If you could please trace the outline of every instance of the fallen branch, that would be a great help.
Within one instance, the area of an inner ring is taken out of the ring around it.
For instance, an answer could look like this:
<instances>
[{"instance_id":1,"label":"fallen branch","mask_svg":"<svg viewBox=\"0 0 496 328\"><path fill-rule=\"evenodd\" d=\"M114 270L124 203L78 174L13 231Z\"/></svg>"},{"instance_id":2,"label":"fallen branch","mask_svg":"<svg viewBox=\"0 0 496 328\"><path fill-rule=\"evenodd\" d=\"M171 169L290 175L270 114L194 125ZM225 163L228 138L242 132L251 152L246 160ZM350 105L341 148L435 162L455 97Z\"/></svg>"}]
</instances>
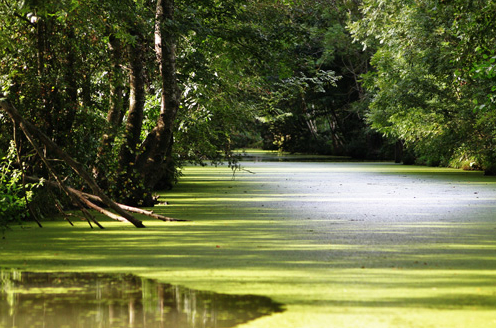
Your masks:
<instances>
[{"instance_id":1,"label":"fallen branch","mask_svg":"<svg viewBox=\"0 0 496 328\"><path fill-rule=\"evenodd\" d=\"M30 201L27 196L27 193L25 179L26 175L24 166L21 160L19 148L16 136L17 136L16 128L14 124L13 136L14 138L14 142L16 153L17 161L22 173L22 186L24 197L25 202L29 213L33 219L37 224L40 228L42 228L42 224L38 218L36 213L33 209Z\"/></svg>"},{"instance_id":2,"label":"fallen branch","mask_svg":"<svg viewBox=\"0 0 496 328\"><path fill-rule=\"evenodd\" d=\"M61 215L63 215L64 219L72 226L74 226L74 225L70 219L69 220L69 215L66 214L63 209L61 205L56 201L55 202L55 206Z\"/></svg>"},{"instance_id":3,"label":"fallen branch","mask_svg":"<svg viewBox=\"0 0 496 328\"><path fill-rule=\"evenodd\" d=\"M33 134L48 148L56 154L68 165L72 168L74 172L80 176L84 180L94 193L96 195L100 197L104 203L127 221L139 228L145 227L141 221L134 218L134 216L124 210L108 197L96 183L89 173L84 169L83 165L75 160L66 153L38 128L24 119L13 105L2 99L0 99L0 108L7 112L15 124L19 125L26 136Z\"/></svg>"},{"instance_id":4,"label":"fallen branch","mask_svg":"<svg viewBox=\"0 0 496 328\"><path fill-rule=\"evenodd\" d=\"M157 214L152 211L145 210L121 204L117 204L127 211L142 214L162 221L169 222L185 222L189 220L184 220L172 218L164 216Z\"/></svg>"},{"instance_id":5,"label":"fallen branch","mask_svg":"<svg viewBox=\"0 0 496 328\"><path fill-rule=\"evenodd\" d=\"M83 197L78 194L78 198L87 206L103 214L112 219L123 222L127 222L129 221L125 218L121 216L107 210L93 203L84 197ZM79 192L76 190L72 188L68 187L72 194L73 193Z\"/></svg>"},{"instance_id":6,"label":"fallen branch","mask_svg":"<svg viewBox=\"0 0 496 328\"><path fill-rule=\"evenodd\" d=\"M152 211L142 209L118 203L115 203L124 210L129 212L136 213L148 216L162 221L169 222L184 222L189 220L183 220L172 218L157 214ZM87 193L83 192L70 188L74 192L78 193L82 197L94 203L103 203L100 197Z\"/></svg>"},{"instance_id":7,"label":"fallen branch","mask_svg":"<svg viewBox=\"0 0 496 328\"><path fill-rule=\"evenodd\" d=\"M64 186L68 192L82 201L84 205L97 211L115 220L121 221L125 222L125 218L119 216L103 208L104 204L100 197L95 195L80 191L71 187ZM162 221L169 222L186 222L189 220L184 220L172 218L154 213L153 211L146 210L118 203L115 203L124 210L129 212L136 213L148 216ZM56 187L59 186L57 182L50 181L45 180L45 184ZM29 177L29 176L25 178L31 182L37 182L40 180L35 177Z\"/></svg>"},{"instance_id":8,"label":"fallen branch","mask_svg":"<svg viewBox=\"0 0 496 328\"><path fill-rule=\"evenodd\" d=\"M38 146L31 134L26 129L25 131L21 124L21 130L22 128L26 137L31 144L35 151L41 159L47 168L50 173L54 178L56 182L54 185L58 187L72 200L74 204L79 206L85 215L86 216L86 220L91 228L93 228L91 221L93 221L99 228L104 229L89 212L87 212L85 208L81 206L81 204L77 197L78 196L73 195L63 183L59 176L56 173L50 164L48 160ZM24 176L23 179L26 180L26 176ZM69 222L72 226L72 223L69 219Z\"/></svg>"},{"instance_id":9,"label":"fallen branch","mask_svg":"<svg viewBox=\"0 0 496 328\"><path fill-rule=\"evenodd\" d=\"M53 187L57 187L61 188L76 206L78 206L85 215L88 222L93 221L96 225L102 229L104 229L104 227L100 225L92 215L88 212L84 206L91 208L103 214L112 219L123 222L129 222L126 218L115 214L109 211L104 209L88 200L84 195L85 193L70 187L63 185L60 181L54 182L46 179L44 183ZM27 181L34 182L39 181L39 179L32 177L26 177ZM64 212L60 207L59 211ZM98 198L100 201L101 203L101 198ZM72 222L68 222L72 225Z\"/></svg>"}]
</instances>

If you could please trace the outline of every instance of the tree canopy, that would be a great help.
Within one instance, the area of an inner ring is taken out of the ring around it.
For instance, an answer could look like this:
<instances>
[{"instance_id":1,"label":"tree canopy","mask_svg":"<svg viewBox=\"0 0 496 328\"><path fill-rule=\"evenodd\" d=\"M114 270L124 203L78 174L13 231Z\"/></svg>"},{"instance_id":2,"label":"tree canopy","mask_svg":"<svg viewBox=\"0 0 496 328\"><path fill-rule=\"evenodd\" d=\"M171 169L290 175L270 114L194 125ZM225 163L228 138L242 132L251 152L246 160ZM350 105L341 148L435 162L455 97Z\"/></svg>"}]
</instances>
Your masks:
<instances>
[{"instance_id":1,"label":"tree canopy","mask_svg":"<svg viewBox=\"0 0 496 328\"><path fill-rule=\"evenodd\" d=\"M490 1L385 1L366 0L361 6L362 18L350 24L354 36L365 48L372 47L377 50L370 60L375 69L364 76L364 82L368 89L371 100L367 116L371 127L389 136L403 141L428 163L447 165L454 160L465 158L485 169L487 173L494 173L495 154L494 93L495 88L494 71L495 60L493 47L496 35L494 19L490 13L494 12L495 4Z\"/></svg>"}]
</instances>

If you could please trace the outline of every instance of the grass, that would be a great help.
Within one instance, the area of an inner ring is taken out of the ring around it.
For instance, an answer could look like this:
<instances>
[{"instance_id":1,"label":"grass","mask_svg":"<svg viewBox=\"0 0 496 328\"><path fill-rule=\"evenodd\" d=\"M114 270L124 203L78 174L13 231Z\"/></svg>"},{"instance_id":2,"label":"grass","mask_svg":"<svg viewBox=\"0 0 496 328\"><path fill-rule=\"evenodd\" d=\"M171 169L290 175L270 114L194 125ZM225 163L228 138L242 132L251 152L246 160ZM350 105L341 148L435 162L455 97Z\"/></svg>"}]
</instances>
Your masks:
<instances>
[{"instance_id":1,"label":"grass","mask_svg":"<svg viewBox=\"0 0 496 328\"><path fill-rule=\"evenodd\" d=\"M90 230L85 222L77 222L75 228L59 220L45 222L43 230L31 225L13 228L0 243L0 267L26 270L47 271L125 272L197 289L224 293L264 295L285 304L285 311L247 323L242 327L371 327L451 327L496 327L496 256L496 223L494 219L496 204L496 180L474 172L377 163L245 163L245 167L256 174L238 172L232 181L232 170L225 167L186 167L183 180L173 191L162 195L169 205L155 207L155 212L192 222L165 223L144 218L146 229L102 219L105 230Z\"/></svg>"}]
</instances>

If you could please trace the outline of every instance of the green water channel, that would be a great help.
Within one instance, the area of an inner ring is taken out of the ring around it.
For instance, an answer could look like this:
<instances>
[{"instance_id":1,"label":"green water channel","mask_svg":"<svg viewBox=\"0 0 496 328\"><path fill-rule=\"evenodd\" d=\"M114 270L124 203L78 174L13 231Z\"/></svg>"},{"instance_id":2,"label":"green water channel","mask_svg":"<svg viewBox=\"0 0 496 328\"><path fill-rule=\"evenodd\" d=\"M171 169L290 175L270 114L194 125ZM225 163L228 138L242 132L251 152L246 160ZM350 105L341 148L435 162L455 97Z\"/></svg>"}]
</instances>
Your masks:
<instances>
[{"instance_id":1,"label":"green water channel","mask_svg":"<svg viewBox=\"0 0 496 328\"><path fill-rule=\"evenodd\" d=\"M105 230L89 229L84 222L77 222L74 228L61 221L47 222L42 230L31 224L13 228L0 243L0 267L33 272L88 272L129 274L190 289L232 295L255 295L269 298L285 309L237 325L243 328L289 327L330 328L445 328L496 327L496 178L483 176L480 172L379 163L308 161L303 162L263 161L257 155L243 162L244 170L233 173L228 167L186 167L181 182L174 190L161 194L161 200L169 202L154 209L157 213L192 221L168 223L143 218L147 229L136 229L129 225L102 219Z\"/></svg>"}]
</instances>

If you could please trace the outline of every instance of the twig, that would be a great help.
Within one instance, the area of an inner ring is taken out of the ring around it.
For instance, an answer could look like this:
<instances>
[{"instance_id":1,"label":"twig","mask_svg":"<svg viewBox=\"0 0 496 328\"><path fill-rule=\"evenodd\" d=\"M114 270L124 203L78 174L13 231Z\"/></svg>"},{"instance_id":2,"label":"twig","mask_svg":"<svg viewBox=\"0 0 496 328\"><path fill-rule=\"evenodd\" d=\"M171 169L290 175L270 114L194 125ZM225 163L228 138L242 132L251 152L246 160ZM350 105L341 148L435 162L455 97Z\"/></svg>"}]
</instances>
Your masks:
<instances>
[{"instance_id":1,"label":"twig","mask_svg":"<svg viewBox=\"0 0 496 328\"><path fill-rule=\"evenodd\" d=\"M65 213L60 204L56 201L55 202L55 206L59 212L59 213L63 215L65 220L68 221L71 226L75 226L74 225L70 219L69 219L67 214Z\"/></svg>"},{"instance_id":2,"label":"twig","mask_svg":"<svg viewBox=\"0 0 496 328\"><path fill-rule=\"evenodd\" d=\"M256 174L256 173L244 168L239 164L234 165L236 166L232 166L233 176L232 174L232 179L234 182L235 178L236 171L243 171L247 172L251 174Z\"/></svg>"}]
</instances>

